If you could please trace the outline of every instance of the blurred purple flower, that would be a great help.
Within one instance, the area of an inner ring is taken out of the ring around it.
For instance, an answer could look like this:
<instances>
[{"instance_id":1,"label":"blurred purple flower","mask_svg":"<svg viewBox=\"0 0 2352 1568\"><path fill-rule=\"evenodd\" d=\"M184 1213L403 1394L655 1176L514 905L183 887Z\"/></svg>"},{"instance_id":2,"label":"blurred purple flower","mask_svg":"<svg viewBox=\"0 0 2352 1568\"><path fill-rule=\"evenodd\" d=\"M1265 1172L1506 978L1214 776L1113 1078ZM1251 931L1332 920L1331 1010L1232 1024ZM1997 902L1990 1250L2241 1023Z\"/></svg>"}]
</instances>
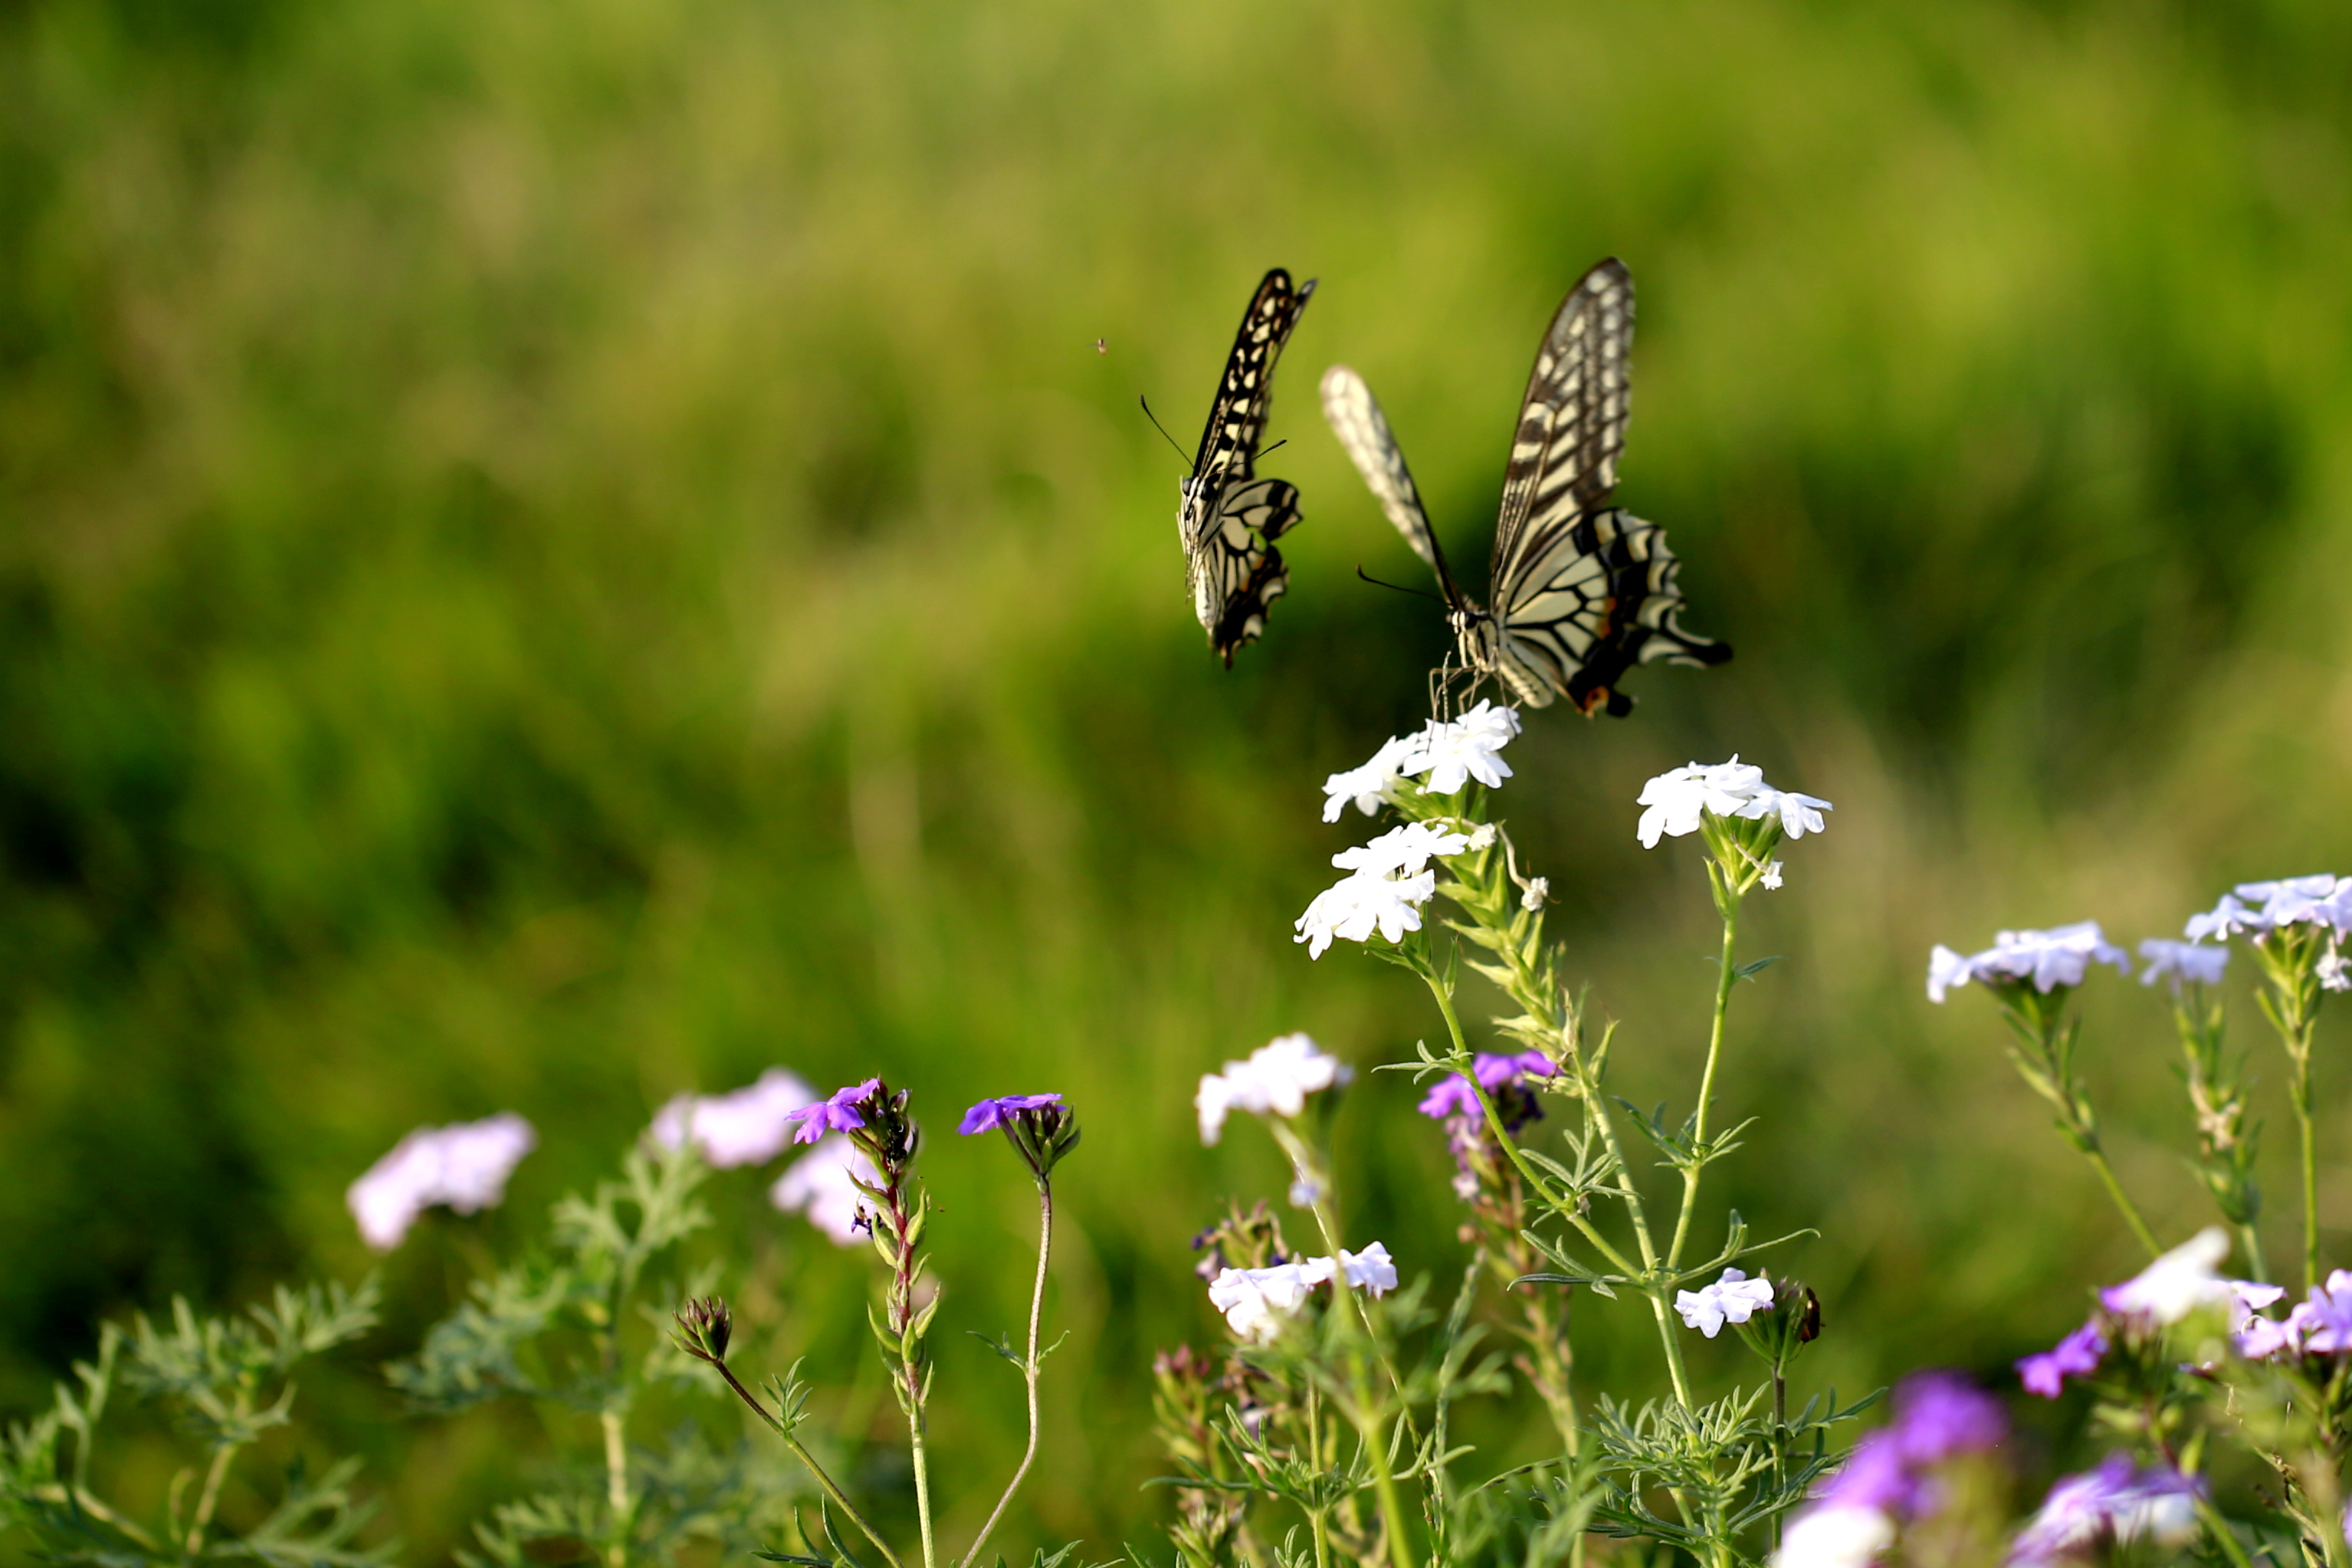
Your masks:
<instances>
[{"instance_id":1,"label":"blurred purple flower","mask_svg":"<svg viewBox=\"0 0 2352 1568\"><path fill-rule=\"evenodd\" d=\"M880 1089L878 1077L840 1089L831 1096L791 1113L801 1124L793 1142L804 1144L815 1143L826 1131L847 1131L862 1129L866 1123L857 1107Z\"/></svg>"},{"instance_id":2,"label":"blurred purple flower","mask_svg":"<svg viewBox=\"0 0 2352 1568\"><path fill-rule=\"evenodd\" d=\"M2175 995L2184 984L2216 984L2222 980L2231 953L2227 946L2152 938L2142 941L2138 950L2145 965L2140 977L2142 984L2153 986L2159 980L2168 980Z\"/></svg>"},{"instance_id":3,"label":"blurred purple flower","mask_svg":"<svg viewBox=\"0 0 2352 1568\"><path fill-rule=\"evenodd\" d=\"M348 1188L347 1204L368 1246L386 1252L398 1245L419 1215L428 1206L444 1205L464 1215L499 1204L513 1167L536 1145L536 1133L521 1116L508 1111L474 1122L415 1129Z\"/></svg>"},{"instance_id":4,"label":"blurred purple flower","mask_svg":"<svg viewBox=\"0 0 2352 1568\"><path fill-rule=\"evenodd\" d=\"M2312 1287L2305 1302L2298 1305L2290 1321L2299 1320L2307 1331L2305 1349L2317 1352L2339 1352L2352 1349L2352 1272L2339 1269L2333 1271L2323 1284Z\"/></svg>"},{"instance_id":5,"label":"blurred purple flower","mask_svg":"<svg viewBox=\"0 0 2352 1568\"><path fill-rule=\"evenodd\" d=\"M968 1110L957 1129L961 1135L973 1135L998 1128L1020 1112L1063 1102L1059 1091L1037 1094L1007 1096L982 1100Z\"/></svg>"},{"instance_id":6,"label":"blurred purple flower","mask_svg":"<svg viewBox=\"0 0 2352 1568\"><path fill-rule=\"evenodd\" d=\"M2096 1317L2063 1338L2051 1351L2031 1354L2014 1363L2026 1390L2047 1400L2059 1397L2065 1377L2084 1377L2095 1371L2109 1346L2107 1337Z\"/></svg>"},{"instance_id":7,"label":"blurred purple flower","mask_svg":"<svg viewBox=\"0 0 2352 1568\"><path fill-rule=\"evenodd\" d=\"M751 1085L720 1097L682 1094L668 1101L655 1117L650 1131L655 1141L667 1149L677 1149L691 1136L704 1160L714 1168L725 1169L766 1163L780 1154L790 1143L793 1121L813 1094L808 1085L783 1068L771 1068Z\"/></svg>"},{"instance_id":8,"label":"blurred purple flower","mask_svg":"<svg viewBox=\"0 0 2352 1568\"><path fill-rule=\"evenodd\" d=\"M1480 1053L1474 1058L1474 1070L1479 1085L1494 1095L1508 1088L1521 1087L1528 1079L1550 1079L1559 1072L1559 1065L1541 1051L1530 1050L1516 1054ZM1445 1078L1431 1089L1418 1108L1422 1114L1441 1121L1455 1116L1475 1118L1482 1116L1476 1098L1464 1076L1455 1073Z\"/></svg>"},{"instance_id":9,"label":"blurred purple flower","mask_svg":"<svg viewBox=\"0 0 2352 1568\"><path fill-rule=\"evenodd\" d=\"M2068 1558L2091 1556L2107 1543L2149 1539L2167 1544L2178 1544L2196 1531L2196 1503L2203 1484L2162 1464L2137 1470L2128 1454L2111 1454L2093 1471L2063 1479L2053 1487L2040 1510L2013 1542L2008 1562L2011 1568L2035 1568Z\"/></svg>"},{"instance_id":10,"label":"blurred purple flower","mask_svg":"<svg viewBox=\"0 0 2352 1568\"><path fill-rule=\"evenodd\" d=\"M1865 1436L1811 1503L1790 1521L1775 1568L1860 1568L1893 1540L1897 1525L1934 1512L1940 1501L1933 1469L1962 1455L1991 1451L2007 1440L2007 1421L1997 1401L1951 1373L1925 1372L1906 1379L1895 1391L1891 1426Z\"/></svg>"},{"instance_id":11,"label":"blurred purple flower","mask_svg":"<svg viewBox=\"0 0 2352 1568\"><path fill-rule=\"evenodd\" d=\"M770 1202L782 1212L803 1214L810 1223L840 1246L856 1246L869 1231L863 1214L870 1199L857 1184L879 1186L882 1178L869 1159L845 1135L835 1135L824 1140L807 1154L785 1169L770 1189Z\"/></svg>"},{"instance_id":12,"label":"blurred purple flower","mask_svg":"<svg viewBox=\"0 0 2352 1568\"><path fill-rule=\"evenodd\" d=\"M1931 1371L1913 1374L1897 1386L1894 1398L1894 1421L1888 1432L1904 1462L1914 1467L1931 1467L1963 1453L1989 1452L2008 1439L2007 1419L1998 1401L1954 1373Z\"/></svg>"}]
</instances>

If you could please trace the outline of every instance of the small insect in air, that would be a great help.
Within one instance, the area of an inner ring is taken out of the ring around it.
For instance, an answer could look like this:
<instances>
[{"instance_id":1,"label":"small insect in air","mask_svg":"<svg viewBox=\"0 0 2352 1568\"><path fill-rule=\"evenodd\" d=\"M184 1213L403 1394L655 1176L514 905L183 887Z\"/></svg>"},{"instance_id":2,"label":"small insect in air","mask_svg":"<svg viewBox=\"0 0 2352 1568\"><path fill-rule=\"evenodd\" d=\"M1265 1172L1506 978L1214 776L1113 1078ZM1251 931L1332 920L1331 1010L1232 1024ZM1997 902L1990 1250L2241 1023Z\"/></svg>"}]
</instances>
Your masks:
<instances>
[{"instance_id":1,"label":"small insect in air","mask_svg":"<svg viewBox=\"0 0 2352 1568\"><path fill-rule=\"evenodd\" d=\"M1594 266L1563 300L1538 353L1507 468L1490 566L1491 611L1458 586L1445 563L1402 453L1370 390L1353 370L1335 364L1320 383L1325 416L1392 523L1437 576L1458 648L1439 679L1495 678L1520 702L1541 708L1563 695L1582 712L1624 716L1634 704L1616 685L1635 664L1714 665L1731 658L1731 647L1688 633L1678 623L1684 601L1675 581L1678 566L1659 527L1610 504L1628 419L1634 289L1627 268L1613 257Z\"/></svg>"},{"instance_id":2,"label":"small insect in air","mask_svg":"<svg viewBox=\"0 0 2352 1568\"><path fill-rule=\"evenodd\" d=\"M1107 354L1108 351L1107 341L1099 336L1095 342L1095 350L1099 354Z\"/></svg>"},{"instance_id":3,"label":"small insect in air","mask_svg":"<svg viewBox=\"0 0 2352 1568\"><path fill-rule=\"evenodd\" d=\"M1181 484L1179 523L1196 616L1228 668L1237 648L1261 636L1270 603L1287 590L1286 569L1274 542L1299 521L1297 488L1281 479L1255 476L1259 442L1266 424L1276 363L1317 284L1313 279L1295 289L1288 273L1278 267L1265 274L1244 316L1189 475Z\"/></svg>"}]
</instances>

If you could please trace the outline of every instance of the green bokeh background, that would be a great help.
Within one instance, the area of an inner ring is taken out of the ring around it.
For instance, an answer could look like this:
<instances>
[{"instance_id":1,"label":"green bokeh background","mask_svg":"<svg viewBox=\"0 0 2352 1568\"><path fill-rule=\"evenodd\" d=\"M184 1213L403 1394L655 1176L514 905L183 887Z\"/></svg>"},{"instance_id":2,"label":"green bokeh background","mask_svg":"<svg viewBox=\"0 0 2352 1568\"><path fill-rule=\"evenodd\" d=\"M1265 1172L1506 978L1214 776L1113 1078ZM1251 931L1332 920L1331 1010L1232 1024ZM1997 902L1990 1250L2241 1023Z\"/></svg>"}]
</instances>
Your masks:
<instances>
[{"instance_id":1,"label":"green bokeh background","mask_svg":"<svg viewBox=\"0 0 2352 1568\"><path fill-rule=\"evenodd\" d=\"M342 1187L411 1126L518 1109L543 1135L498 1215L433 1222L387 1264L389 1322L318 1395L323 1441L362 1448L414 1561L444 1560L468 1518L579 1435L495 1412L450 1425L403 1417L366 1367L410 1348L486 1249L515 1246L681 1089L726 1089L781 1063L825 1087L877 1070L913 1086L936 1126L979 1094L1063 1088L1089 1128L1068 1177L1045 1462L1011 1542L1139 1534L1161 1506L1144 1418L1151 1349L1213 1331L1184 1243L1224 1194L1280 1195L1278 1164L1254 1128L1199 1148L1188 1102L1197 1074L1292 1028L1369 1066L1438 1026L1409 979L1345 949L1310 964L1288 928L1360 825L1323 826L1316 783L1416 719L1444 635L1429 605L1355 581L1417 573L1313 414L1314 377L1342 357L1380 389L1455 557L1482 557L1517 394L1549 310L1594 258L1625 257L1642 293L1623 500L1672 531L1697 629L1739 648L1720 671L1643 670L1631 721L1533 715L1502 805L1533 858L1633 1100L1688 1103L1713 939L1695 850L1635 847L1633 794L1662 767L1736 752L1838 808L1752 918L1748 952L1788 955L1738 998L1724 1104L1760 1119L1727 1185L1759 1231L1820 1229L1782 1258L1822 1291L1832 1328L1814 1365L1852 1392L1930 1361L1987 1374L2065 1329L2134 1250L2006 1064L1983 999L1922 1000L1926 949L2088 916L2137 941L2242 879L2352 868L2352 13L2335 4L1318 4L671 0L15 0L0 34L0 1411L27 1412L108 1314L246 1299L282 1273L363 1274ZM1228 674L1190 618L1172 530L1180 464L1134 407L1144 392L1189 444L1249 289L1271 264L1323 279L1284 364L1268 468L1303 488L1291 595ZM938 1140L947 1532L968 1531L1019 1446L1016 1383L962 1331L1011 1326L1025 1291L1027 1185L1002 1146ZM2200 1224L2162 1007L2111 977L2088 988L2089 1061L2121 1172L2171 1237ZM754 1276L752 1358L856 1359L865 1265L761 1208L761 1176L722 1178L730 1249ZM1442 1151L1402 1078L1377 1076L1340 1118L1358 1211L1413 1272L1460 1267ZM1596 1303L1578 1329L1592 1376L1639 1392L1655 1365L1627 1310ZM2331 1159L2321 1189L2330 1255L2352 1262L2352 1165ZM2286 1152L2283 1074L2239 992L2273 1147ZM2326 1132L2347 1148L2343 1020L2324 1023Z\"/></svg>"}]
</instances>

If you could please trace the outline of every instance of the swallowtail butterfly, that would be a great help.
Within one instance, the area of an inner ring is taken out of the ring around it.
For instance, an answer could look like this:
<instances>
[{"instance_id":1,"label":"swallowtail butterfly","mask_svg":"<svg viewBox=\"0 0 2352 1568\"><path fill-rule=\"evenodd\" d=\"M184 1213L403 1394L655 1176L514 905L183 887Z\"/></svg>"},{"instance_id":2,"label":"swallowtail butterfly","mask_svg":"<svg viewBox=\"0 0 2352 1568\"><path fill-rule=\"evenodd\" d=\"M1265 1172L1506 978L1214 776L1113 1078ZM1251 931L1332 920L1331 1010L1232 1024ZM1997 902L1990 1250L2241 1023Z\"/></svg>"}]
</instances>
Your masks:
<instances>
[{"instance_id":1,"label":"swallowtail butterfly","mask_svg":"<svg viewBox=\"0 0 2352 1568\"><path fill-rule=\"evenodd\" d=\"M1287 590L1286 569L1274 542L1299 520L1298 491L1286 480L1255 478L1254 467L1267 417L1276 363L1317 284L1313 279L1295 289L1287 271L1276 268L1265 276L1242 321L1189 477L1182 483L1179 524L1196 615L1229 668L1236 648L1262 635L1269 604Z\"/></svg>"},{"instance_id":2,"label":"swallowtail butterfly","mask_svg":"<svg viewBox=\"0 0 2352 1568\"><path fill-rule=\"evenodd\" d=\"M1507 468L1490 567L1491 611L1469 596L1450 574L1400 449L1370 388L1350 368L1334 365L1320 384L1326 417L1391 521L1439 579L1462 665L1476 678L1495 677L1521 702L1540 708L1562 694L1581 711L1625 715L1634 703L1616 684L1637 663L1713 665L1731 658L1730 646L1691 635L1678 625L1683 600L1675 581L1678 566L1659 527L1610 504L1629 414L1629 360L1633 321L1633 287L1628 269L1613 257L1594 266L1562 301L1536 358Z\"/></svg>"}]
</instances>

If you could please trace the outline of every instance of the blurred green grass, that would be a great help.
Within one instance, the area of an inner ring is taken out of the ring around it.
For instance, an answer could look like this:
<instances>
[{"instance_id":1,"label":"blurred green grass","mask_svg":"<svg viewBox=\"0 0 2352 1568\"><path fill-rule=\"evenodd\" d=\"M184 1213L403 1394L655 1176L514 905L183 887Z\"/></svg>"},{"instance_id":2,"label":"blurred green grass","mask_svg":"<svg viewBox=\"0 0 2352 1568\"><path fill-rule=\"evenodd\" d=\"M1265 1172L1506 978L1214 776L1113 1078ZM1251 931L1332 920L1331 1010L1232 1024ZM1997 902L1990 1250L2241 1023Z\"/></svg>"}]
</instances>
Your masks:
<instances>
[{"instance_id":1,"label":"blurred green grass","mask_svg":"<svg viewBox=\"0 0 2352 1568\"><path fill-rule=\"evenodd\" d=\"M0 13L0 1408L27 1409L110 1312L247 1295L280 1271L362 1272L341 1187L411 1125L518 1108L545 1137L488 1235L518 1241L680 1089L728 1089L776 1062L828 1084L883 1069L942 1118L982 1092L1061 1086L1090 1129L1072 1178L1047 1456L1025 1529L1108 1544L1156 1513L1143 1418L1150 1349L1211 1328L1183 1245L1222 1193L1278 1193L1262 1139L1198 1149L1188 1103L1196 1074L1293 1027L1369 1064L1434 1026L1404 981L1346 952L1311 966L1286 936L1346 831L1317 821L1315 783L1412 721L1442 637L1428 605L1354 581L1414 572L1311 412L1315 374L1343 358L1381 390L1454 553L1482 554L1516 397L1548 310L1591 260L1623 255L1643 291L1625 500L1670 527L1698 628L1739 647L1723 671L1643 671L1628 723L1536 716L1506 804L1542 869L1634 1101L1688 1096L1711 939L1692 856L1633 847L1632 795L1660 767L1737 751L1839 808L1751 939L1792 959L1741 995L1727 1104L1759 1116L1731 1195L1761 1230L1822 1229L1788 1257L1829 1305L1821 1368L1852 1389L1926 1360L1990 1371L2064 1328L2131 1251L2001 1060L1989 1008L1920 1000L1927 945L2092 915L2137 940L2242 878L2352 867L2352 102L2340 6L1964 4L877 5L22 0ZM1188 441L1251 283L1274 263L1324 280L1287 356L1269 468L1303 487L1291 597L1227 675L1189 618L1171 530L1179 466L1133 407L1142 391ZM467 1510L522 1484L541 1440L509 1413L448 1428L404 1423L359 1370L321 1394L333 1436L364 1448L419 1561L445 1557ZM2117 1163L2176 1235L2198 1220L2160 1008L2112 984L2087 1000ZM1438 1148L1383 1075L1346 1112L1367 1215L1412 1269L1457 1267ZM957 1330L1014 1321L1027 1202L1006 1156L937 1141ZM859 1265L761 1214L748 1176L738 1205L776 1345L854 1350ZM945 1351L961 1520L1017 1450L1017 1390L976 1345ZM448 1300L477 1243L452 1223L393 1258L388 1356ZM1638 1385L1649 1363L1602 1304L1580 1315L1586 1366ZM2336 1164L2323 1194L2333 1245L2352 1228L2352 1179ZM2335 1063L2320 1070L2336 1148L2352 1130Z\"/></svg>"}]
</instances>

